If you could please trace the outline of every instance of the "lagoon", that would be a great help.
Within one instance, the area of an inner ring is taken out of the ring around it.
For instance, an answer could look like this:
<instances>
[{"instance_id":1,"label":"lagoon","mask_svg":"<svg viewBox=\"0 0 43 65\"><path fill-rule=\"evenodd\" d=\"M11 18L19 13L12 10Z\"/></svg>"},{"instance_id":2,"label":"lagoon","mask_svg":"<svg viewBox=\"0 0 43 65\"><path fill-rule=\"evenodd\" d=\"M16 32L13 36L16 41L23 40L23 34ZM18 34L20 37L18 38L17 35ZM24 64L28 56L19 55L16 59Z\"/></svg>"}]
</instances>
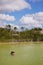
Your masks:
<instances>
[{"instance_id":1,"label":"lagoon","mask_svg":"<svg viewBox=\"0 0 43 65\"><path fill-rule=\"evenodd\" d=\"M17 44L16 45L12 44L0 44L0 65L43 65L43 44L27 44L29 45L23 44L23 41L21 45ZM10 52L13 51L15 52L15 55L11 56Z\"/></svg>"}]
</instances>

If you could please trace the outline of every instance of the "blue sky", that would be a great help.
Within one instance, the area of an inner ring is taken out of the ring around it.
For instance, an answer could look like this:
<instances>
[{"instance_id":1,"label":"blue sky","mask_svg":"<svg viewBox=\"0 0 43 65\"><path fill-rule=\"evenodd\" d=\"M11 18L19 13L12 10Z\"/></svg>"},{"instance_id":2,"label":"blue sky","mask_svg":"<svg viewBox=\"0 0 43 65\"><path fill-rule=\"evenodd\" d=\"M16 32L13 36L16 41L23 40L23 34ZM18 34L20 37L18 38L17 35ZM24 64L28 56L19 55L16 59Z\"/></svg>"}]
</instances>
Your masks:
<instances>
[{"instance_id":1,"label":"blue sky","mask_svg":"<svg viewBox=\"0 0 43 65\"><path fill-rule=\"evenodd\" d=\"M18 27L18 28L23 26L30 29L35 27L39 27L43 28L43 0L1 0L0 3L0 26L3 27L8 24L9 24L14 27L14 26Z\"/></svg>"}]
</instances>

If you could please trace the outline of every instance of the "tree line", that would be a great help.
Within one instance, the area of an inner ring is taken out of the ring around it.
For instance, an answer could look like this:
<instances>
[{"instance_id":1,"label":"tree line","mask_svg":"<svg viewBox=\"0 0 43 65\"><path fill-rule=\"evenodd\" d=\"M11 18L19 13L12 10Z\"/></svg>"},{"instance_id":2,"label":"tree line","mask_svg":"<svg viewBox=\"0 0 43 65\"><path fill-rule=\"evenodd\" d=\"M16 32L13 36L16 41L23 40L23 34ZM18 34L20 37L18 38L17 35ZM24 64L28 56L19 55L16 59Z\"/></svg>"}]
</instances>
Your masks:
<instances>
[{"instance_id":1,"label":"tree line","mask_svg":"<svg viewBox=\"0 0 43 65\"><path fill-rule=\"evenodd\" d=\"M24 41L28 41L26 42L31 41L43 41L43 33L42 35L43 31L41 34L41 32L43 29L41 28L34 28L30 30L26 28L27 29L23 29L26 27L21 27L21 29L20 27L21 31L16 30L19 28L15 27L14 28L13 30L11 27L11 25L6 25L4 28L0 27L0 41L2 41L6 42L7 40L7 42L14 41L12 42L18 41L16 42L21 41L19 42Z\"/></svg>"}]
</instances>

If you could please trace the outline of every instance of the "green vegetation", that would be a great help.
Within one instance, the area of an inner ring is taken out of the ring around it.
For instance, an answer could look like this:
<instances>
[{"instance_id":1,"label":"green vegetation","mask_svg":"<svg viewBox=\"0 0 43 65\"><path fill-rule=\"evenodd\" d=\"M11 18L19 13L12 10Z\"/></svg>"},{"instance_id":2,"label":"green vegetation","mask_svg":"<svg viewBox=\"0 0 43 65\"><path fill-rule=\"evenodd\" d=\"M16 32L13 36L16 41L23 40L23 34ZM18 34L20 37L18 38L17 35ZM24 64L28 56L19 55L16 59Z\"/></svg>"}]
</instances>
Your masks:
<instances>
[{"instance_id":1,"label":"green vegetation","mask_svg":"<svg viewBox=\"0 0 43 65\"><path fill-rule=\"evenodd\" d=\"M30 45L29 42L25 43L29 45L24 45L23 46L24 42L20 44L18 45L17 43L16 45L6 44L2 45L4 44L0 43L0 65L43 65L43 44L34 44L37 43L36 41L33 45L32 42ZM12 55L10 54L12 50L16 53L15 54L14 56L10 56Z\"/></svg>"},{"instance_id":2,"label":"green vegetation","mask_svg":"<svg viewBox=\"0 0 43 65\"><path fill-rule=\"evenodd\" d=\"M11 28L11 25L6 25L5 28L0 28L0 41L5 41L3 42L7 41L11 42L9 41L43 41L43 33L42 35L43 31L41 34L41 32L43 29L39 28L35 28L30 30L26 29L23 27L21 27L21 31L16 31L18 30L17 27L14 27L14 29Z\"/></svg>"}]
</instances>

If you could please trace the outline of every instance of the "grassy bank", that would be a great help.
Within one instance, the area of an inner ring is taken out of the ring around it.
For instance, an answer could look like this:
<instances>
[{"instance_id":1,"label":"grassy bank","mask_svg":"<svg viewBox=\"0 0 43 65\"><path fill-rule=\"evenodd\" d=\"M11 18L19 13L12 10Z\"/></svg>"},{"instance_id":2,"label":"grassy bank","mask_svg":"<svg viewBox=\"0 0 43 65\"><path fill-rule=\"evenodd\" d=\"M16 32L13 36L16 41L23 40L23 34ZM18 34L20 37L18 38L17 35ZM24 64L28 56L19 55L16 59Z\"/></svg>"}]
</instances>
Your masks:
<instances>
[{"instance_id":1,"label":"grassy bank","mask_svg":"<svg viewBox=\"0 0 43 65\"><path fill-rule=\"evenodd\" d=\"M13 45L19 44L17 45L23 44L27 44L25 45L32 44L43 44L43 42L0 42L0 44L15 44Z\"/></svg>"}]
</instances>

